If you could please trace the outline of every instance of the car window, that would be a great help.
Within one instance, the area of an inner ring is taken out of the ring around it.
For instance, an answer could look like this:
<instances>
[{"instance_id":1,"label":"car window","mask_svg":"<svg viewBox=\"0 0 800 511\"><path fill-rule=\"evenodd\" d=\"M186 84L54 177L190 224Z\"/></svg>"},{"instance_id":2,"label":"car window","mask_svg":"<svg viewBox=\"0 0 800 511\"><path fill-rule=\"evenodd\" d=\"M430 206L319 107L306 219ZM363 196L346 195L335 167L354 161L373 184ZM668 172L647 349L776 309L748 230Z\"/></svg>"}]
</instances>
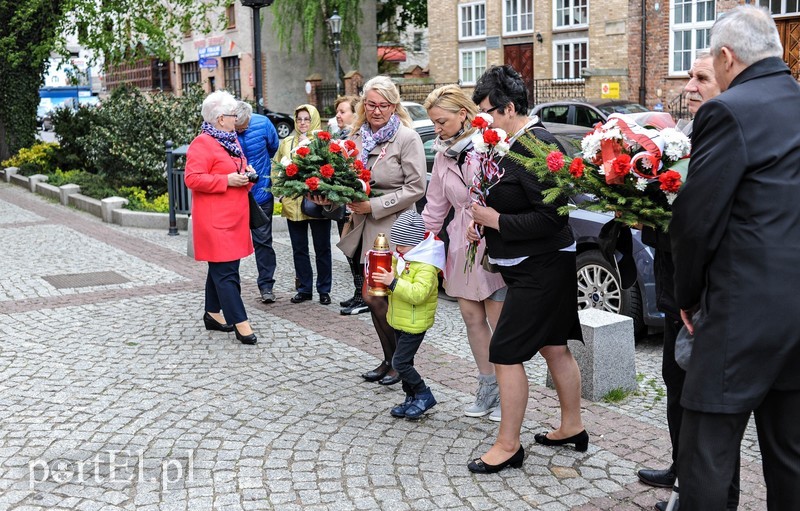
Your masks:
<instances>
[{"instance_id":1,"label":"car window","mask_svg":"<svg viewBox=\"0 0 800 511\"><path fill-rule=\"evenodd\" d=\"M607 115L614 113L628 114L637 113L642 113L649 112L649 110L643 106L637 103L625 103L623 104L605 105L597 106L601 111Z\"/></svg>"},{"instance_id":2,"label":"car window","mask_svg":"<svg viewBox=\"0 0 800 511\"><path fill-rule=\"evenodd\" d=\"M603 123L603 118L596 111L590 108L582 106L576 106L576 119L575 124L580 126L591 127L595 126L598 122Z\"/></svg>"},{"instance_id":3,"label":"car window","mask_svg":"<svg viewBox=\"0 0 800 511\"><path fill-rule=\"evenodd\" d=\"M428 120L428 116L426 110L421 105L413 104L403 104L404 107L408 112L410 116L413 121Z\"/></svg>"},{"instance_id":4,"label":"car window","mask_svg":"<svg viewBox=\"0 0 800 511\"><path fill-rule=\"evenodd\" d=\"M568 114L569 106L549 106L547 107L543 107L539 112L540 119L545 122L549 122L568 123Z\"/></svg>"}]
</instances>

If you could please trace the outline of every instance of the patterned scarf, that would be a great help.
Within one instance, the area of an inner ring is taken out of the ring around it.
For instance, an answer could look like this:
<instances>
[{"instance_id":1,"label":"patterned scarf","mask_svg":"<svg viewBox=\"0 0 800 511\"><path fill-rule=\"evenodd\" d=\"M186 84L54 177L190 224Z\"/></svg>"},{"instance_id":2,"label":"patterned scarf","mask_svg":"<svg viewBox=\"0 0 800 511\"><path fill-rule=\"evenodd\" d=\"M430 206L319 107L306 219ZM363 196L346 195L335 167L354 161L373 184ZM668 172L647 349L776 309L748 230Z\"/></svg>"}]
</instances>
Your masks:
<instances>
[{"instance_id":1,"label":"patterned scarf","mask_svg":"<svg viewBox=\"0 0 800 511\"><path fill-rule=\"evenodd\" d=\"M472 146L471 134L475 131L471 129L466 134L462 128L455 136L443 141L439 136L434 141L432 147L434 151L439 152L452 159L457 159L462 152L470 150Z\"/></svg>"},{"instance_id":2,"label":"patterned scarf","mask_svg":"<svg viewBox=\"0 0 800 511\"><path fill-rule=\"evenodd\" d=\"M361 126L360 131L362 139L362 150L359 156L362 162L366 167L369 156L369 152L379 144L384 143L392 138L396 133L400 126L400 118L394 113L390 118L386 125L379 129L377 132L373 133L367 121Z\"/></svg>"},{"instance_id":3,"label":"patterned scarf","mask_svg":"<svg viewBox=\"0 0 800 511\"><path fill-rule=\"evenodd\" d=\"M234 156L238 157L242 157L242 151L238 143L237 135L235 131L231 132L222 131L215 128L209 123L204 121L201 127L201 131L213 137L230 153Z\"/></svg>"}]
</instances>

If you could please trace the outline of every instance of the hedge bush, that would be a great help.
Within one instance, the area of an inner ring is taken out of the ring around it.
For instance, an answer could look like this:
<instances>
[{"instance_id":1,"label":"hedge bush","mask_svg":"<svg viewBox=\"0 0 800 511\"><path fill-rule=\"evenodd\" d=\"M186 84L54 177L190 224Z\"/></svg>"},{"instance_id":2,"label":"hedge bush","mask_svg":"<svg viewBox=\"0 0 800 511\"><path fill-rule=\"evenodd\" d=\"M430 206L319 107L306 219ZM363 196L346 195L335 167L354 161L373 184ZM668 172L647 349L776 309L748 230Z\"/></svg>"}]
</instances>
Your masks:
<instances>
[{"instance_id":1,"label":"hedge bush","mask_svg":"<svg viewBox=\"0 0 800 511\"><path fill-rule=\"evenodd\" d=\"M58 143L51 143L39 142L28 148L23 148L15 155L7 160L1 162L2 167L19 167L19 175L29 176L37 174L50 174L56 170L56 155L59 145Z\"/></svg>"}]
</instances>

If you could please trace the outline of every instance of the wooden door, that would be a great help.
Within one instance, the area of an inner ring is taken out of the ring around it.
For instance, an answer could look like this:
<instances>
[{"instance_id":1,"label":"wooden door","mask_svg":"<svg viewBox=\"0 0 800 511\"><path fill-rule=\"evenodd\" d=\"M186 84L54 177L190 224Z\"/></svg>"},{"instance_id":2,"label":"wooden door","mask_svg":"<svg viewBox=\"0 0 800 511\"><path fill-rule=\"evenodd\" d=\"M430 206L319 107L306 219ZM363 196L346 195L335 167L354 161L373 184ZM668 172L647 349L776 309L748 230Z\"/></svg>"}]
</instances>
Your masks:
<instances>
[{"instance_id":1,"label":"wooden door","mask_svg":"<svg viewBox=\"0 0 800 511\"><path fill-rule=\"evenodd\" d=\"M511 65L515 70L519 72L525 84L527 90L529 106L533 108L533 87L534 83L533 68L533 43L509 45L504 46L504 64Z\"/></svg>"},{"instance_id":2,"label":"wooden door","mask_svg":"<svg viewBox=\"0 0 800 511\"><path fill-rule=\"evenodd\" d=\"M791 70L793 75L800 80L800 17L794 17L790 18L783 18L775 20L781 39L784 49L784 59Z\"/></svg>"}]
</instances>

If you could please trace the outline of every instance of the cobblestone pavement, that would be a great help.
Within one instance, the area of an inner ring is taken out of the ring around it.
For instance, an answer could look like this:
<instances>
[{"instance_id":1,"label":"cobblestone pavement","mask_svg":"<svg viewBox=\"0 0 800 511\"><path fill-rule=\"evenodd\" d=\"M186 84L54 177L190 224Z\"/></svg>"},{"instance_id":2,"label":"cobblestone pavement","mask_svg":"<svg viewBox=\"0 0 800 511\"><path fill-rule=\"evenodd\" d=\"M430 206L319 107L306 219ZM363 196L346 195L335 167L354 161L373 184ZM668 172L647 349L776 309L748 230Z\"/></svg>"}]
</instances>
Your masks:
<instances>
[{"instance_id":1,"label":"cobblestone pavement","mask_svg":"<svg viewBox=\"0 0 800 511\"><path fill-rule=\"evenodd\" d=\"M260 343L245 347L230 334L206 331L201 323L206 266L186 257L186 232L171 238L166 231L118 227L3 183L0 191L0 510L349 510L531 509L546 510L647 509L670 493L641 485L634 474L638 468L668 466L669 452L660 369L660 344L656 335L637 345L638 393L617 404L583 402L584 420L592 438L588 453L535 445L533 435L558 423L556 393L544 387L545 369L539 357L528 364L531 396L521 439L528 453L523 468L486 476L470 475L465 464L490 446L498 425L485 419L466 418L461 411L475 390L475 370L456 303L441 300L436 322L416 359L440 403L418 423L390 418L387 410L402 399L399 387L386 388L364 382L358 374L378 363L381 352L368 316L340 317L337 307L311 302L292 304L293 276L288 235L276 232L275 245L279 261L275 305L262 305L258 299L253 258L242 261L243 298ZM766 509L757 443L751 427L743 446L742 509ZM347 299L352 290L345 260L336 253L333 301Z\"/></svg>"}]
</instances>

